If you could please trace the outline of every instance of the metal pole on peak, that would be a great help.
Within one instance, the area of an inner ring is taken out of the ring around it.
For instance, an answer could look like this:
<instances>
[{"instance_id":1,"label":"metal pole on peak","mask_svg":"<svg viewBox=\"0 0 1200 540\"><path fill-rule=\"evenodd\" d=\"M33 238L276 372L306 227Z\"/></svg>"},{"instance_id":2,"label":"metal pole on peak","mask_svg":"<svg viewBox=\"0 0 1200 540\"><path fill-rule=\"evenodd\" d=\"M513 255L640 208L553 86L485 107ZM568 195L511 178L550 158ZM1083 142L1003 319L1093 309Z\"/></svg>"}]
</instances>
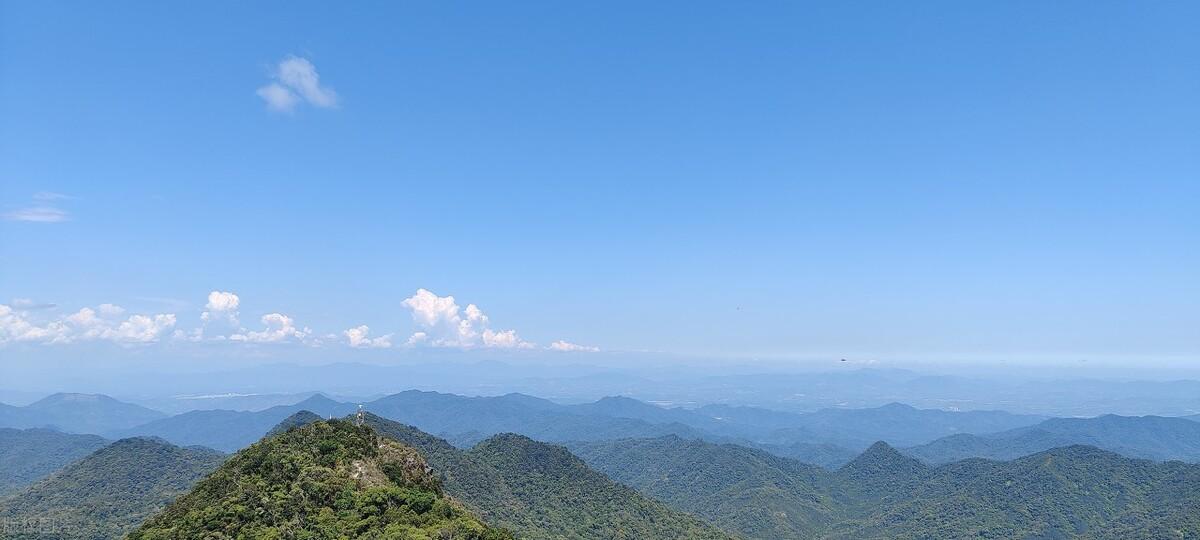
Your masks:
<instances>
[{"instance_id":1,"label":"metal pole on peak","mask_svg":"<svg viewBox=\"0 0 1200 540\"><path fill-rule=\"evenodd\" d=\"M355 422L357 426L362 427L365 422L365 417L363 405L359 403Z\"/></svg>"}]
</instances>

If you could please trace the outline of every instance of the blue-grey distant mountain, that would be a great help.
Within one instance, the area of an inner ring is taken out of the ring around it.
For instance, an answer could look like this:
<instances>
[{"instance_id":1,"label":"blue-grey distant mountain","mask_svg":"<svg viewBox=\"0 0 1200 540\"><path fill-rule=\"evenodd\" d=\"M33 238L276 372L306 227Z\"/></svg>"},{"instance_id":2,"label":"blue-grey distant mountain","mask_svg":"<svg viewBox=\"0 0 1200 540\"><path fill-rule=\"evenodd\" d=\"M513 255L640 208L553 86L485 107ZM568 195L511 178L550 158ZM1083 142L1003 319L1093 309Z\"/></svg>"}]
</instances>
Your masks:
<instances>
[{"instance_id":1,"label":"blue-grey distant mountain","mask_svg":"<svg viewBox=\"0 0 1200 540\"><path fill-rule=\"evenodd\" d=\"M23 407L0 406L0 427L21 428L52 428L67 432L106 435L165 417L164 413L136 405L119 401L108 396L97 394L57 393Z\"/></svg>"},{"instance_id":2,"label":"blue-grey distant mountain","mask_svg":"<svg viewBox=\"0 0 1200 540\"><path fill-rule=\"evenodd\" d=\"M382 417L408 424L435 435L452 437L457 433L472 432L485 436L501 433L516 433L543 441L594 440L628 437L648 437L671 434L694 438L702 437L704 433L692 427L677 423L657 424L638 419L581 413L577 409L542 399L520 394L511 394L493 397L467 397L449 394L413 390L391 395L366 404L368 410Z\"/></svg>"},{"instance_id":3,"label":"blue-grey distant mountain","mask_svg":"<svg viewBox=\"0 0 1200 540\"><path fill-rule=\"evenodd\" d=\"M466 447L497 433L517 433L542 441L584 441L676 435L686 438L747 445L834 469L854 457L854 449L861 449L878 439L897 445L912 446L954 433L983 433L1001 431L1038 422L1043 418L992 411L961 412L917 409L899 403L871 409L829 409L803 415L743 407L710 406L694 410L661 407L624 397L610 397L583 405L564 405L522 394L485 397L468 397L443 393L410 390L367 402L366 409L383 417L409 424ZM353 413L354 406L316 395L305 402L254 412L218 411L193 411L120 432L120 436L156 435L178 444L197 444L232 452L260 438L276 423L299 410L308 409L323 416Z\"/></svg>"},{"instance_id":4,"label":"blue-grey distant mountain","mask_svg":"<svg viewBox=\"0 0 1200 540\"><path fill-rule=\"evenodd\" d=\"M406 391L367 403L365 409L380 416L413 425L425 431L472 444L497 433L511 432L546 441L581 440L627 437L647 437L673 433L683 436L699 437L703 435L693 428L679 424L654 424L630 418L617 418L577 413L568 407L534 397L517 394L493 397L468 397L432 392ZM296 412L307 410L324 417L340 417L354 412L358 405L338 402L318 395L293 405L273 407L262 411L193 411L162 419L120 432L120 436L155 435L176 444L205 446L231 452L246 446L262 437L275 425Z\"/></svg>"},{"instance_id":5,"label":"blue-grey distant mountain","mask_svg":"<svg viewBox=\"0 0 1200 540\"><path fill-rule=\"evenodd\" d=\"M973 457L1007 460L1058 447L1080 444L1094 446L1130 457L1157 460L1174 460L1200 462L1200 423L1182 418L1150 416L1134 417L1105 415L1093 418L1060 418L1050 419L1033 426L985 435L956 435L906 449L907 453L930 463L945 463Z\"/></svg>"},{"instance_id":6,"label":"blue-grey distant mountain","mask_svg":"<svg viewBox=\"0 0 1200 540\"><path fill-rule=\"evenodd\" d=\"M170 414L178 414L195 410L261 411L274 406L293 405L320 393L315 391L296 393L231 393L188 394L156 398L138 402L143 405Z\"/></svg>"},{"instance_id":7,"label":"blue-grey distant mountain","mask_svg":"<svg viewBox=\"0 0 1200 540\"><path fill-rule=\"evenodd\" d=\"M830 443L853 449L861 449L881 439L893 446L909 446L931 441L948 435L960 433L991 433L1036 424L1046 417L1030 415L1020 415L999 411L947 411L931 409L920 409L897 403L880 407L863 409L825 409L812 413L800 414L794 427L777 429L770 437L781 442L800 440Z\"/></svg>"},{"instance_id":8,"label":"blue-grey distant mountain","mask_svg":"<svg viewBox=\"0 0 1200 540\"><path fill-rule=\"evenodd\" d=\"M279 406L256 412L216 410L206 411L193 411L147 423L120 433L123 437L138 436L156 436L178 445L189 446L193 445L204 446L227 452L234 452L260 439L281 421L298 412L307 410L323 417L341 417L355 411L356 405L334 401L322 395L316 395L293 405Z\"/></svg>"},{"instance_id":9,"label":"blue-grey distant mountain","mask_svg":"<svg viewBox=\"0 0 1200 540\"><path fill-rule=\"evenodd\" d=\"M99 436L87 434L69 434L53 430L35 428L22 430L7 428L0 428L0 496L28 485L46 476L108 444L109 441Z\"/></svg>"}]
</instances>

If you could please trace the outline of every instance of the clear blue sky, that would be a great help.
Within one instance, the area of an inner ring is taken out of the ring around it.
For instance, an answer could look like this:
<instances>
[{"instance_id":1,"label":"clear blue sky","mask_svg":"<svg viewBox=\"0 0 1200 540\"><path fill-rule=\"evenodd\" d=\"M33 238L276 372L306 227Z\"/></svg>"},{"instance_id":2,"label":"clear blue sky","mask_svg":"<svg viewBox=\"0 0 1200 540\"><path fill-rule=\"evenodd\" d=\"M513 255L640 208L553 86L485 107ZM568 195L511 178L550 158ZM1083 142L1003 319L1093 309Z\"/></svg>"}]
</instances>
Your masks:
<instances>
[{"instance_id":1,"label":"clear blue sky","mask_svg":"<svg viewBox=\"0 0 1200 540\"><path fill-rule=\"evenodd\" d=\"M311 2L3 2L0 16L0 302L11 306L7 324L46 329L84 307L112 303L126 309L97 328L114 336L132 314L175 314L175 322L144 345L113 343L109 357L160 346L183 358L190 344L170 333L194 331L211 290L237 293L239 322L204 332L203 339L269 330L259 316L281 312L324 342L330 359L354 359L343 330L369 324L371 337L395 333L388 354L405 354L407 337L423 328L404 301L421 288L482 308L496 332L511 328L539 348L561 340L609 351L645 350L721 356L939 357L971 361L1018 358L1070 361L1107 356L1129 362L1193 363L1200 354L1200 5L1190 2L385 2L345 5ZM65 355L89 339L80 325L66 344L8 336L7 356ZM278 72L288 59L304 59L320 77L315 99ZM273 84L291 97L290 112L270 109L258 91ZM287 348L245 343L266 359L285 356Z\"/></svg>"}]
</instances>

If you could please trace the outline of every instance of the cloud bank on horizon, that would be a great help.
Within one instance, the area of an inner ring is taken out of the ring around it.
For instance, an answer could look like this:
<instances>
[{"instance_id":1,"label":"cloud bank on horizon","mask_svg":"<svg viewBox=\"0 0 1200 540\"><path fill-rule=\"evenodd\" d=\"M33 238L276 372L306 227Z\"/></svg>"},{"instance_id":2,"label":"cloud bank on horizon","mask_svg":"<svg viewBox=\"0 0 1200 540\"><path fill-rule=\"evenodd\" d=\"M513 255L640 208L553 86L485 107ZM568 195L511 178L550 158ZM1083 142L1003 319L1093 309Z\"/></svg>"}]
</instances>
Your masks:
<instances>
[{"instance_id":1,"label":"cloud bank on horizon","mask_svg":"<svg viewBox=\"0 0 1200 540\"><path fill-rule=\"evenodd\" d=\"M177 328L177 313L127 314L125 308L112 304L102 304L96 308L84 307L69 315L49 316L39 313L54 308L55 304L37 304L29 299L16 299L8 304L0 304L0 347L12 343L29 343L57 345L91 341L105 341L127 346L169 342L217 342L263 344L297 344L315 347L338 344L357 349L387 349L393 347L393 333L372 337L369 325L359 325L337 333L318 334L308 326L298 325L291 316L276 312L263 314L258 319L262 329L249 329L241 324L241 298L234 291L211 291L199 316L200 325L190 329ZM405 348L429 347L461 349L538 349L563 352L598 352L599 348L558 340L544 347L523 339L512 329L493 329L487 315L474 303L461 308L453 296L442 297L421 287L415 294L401 302L411 313L416 329L401 346Z\"/></svg>"}]
</instances>

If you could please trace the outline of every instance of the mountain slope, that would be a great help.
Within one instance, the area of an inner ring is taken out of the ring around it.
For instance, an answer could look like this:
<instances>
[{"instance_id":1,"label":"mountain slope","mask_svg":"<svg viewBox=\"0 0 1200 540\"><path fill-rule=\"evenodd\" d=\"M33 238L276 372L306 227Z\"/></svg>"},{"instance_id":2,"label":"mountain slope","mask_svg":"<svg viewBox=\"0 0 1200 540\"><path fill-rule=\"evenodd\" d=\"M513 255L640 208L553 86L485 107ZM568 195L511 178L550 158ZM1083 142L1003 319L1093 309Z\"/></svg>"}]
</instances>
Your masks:
<instances>
[{"instance_id":1,"label":"mountain slope","mask_svg":"<svg viewBox=\"0 0 1200 540\"><path fill-rule=\"evenodd\" d=\"M78 539L98 539L117 538L192 486L197 480L217 467L225 459L222 454L208 449L176 447L159 440L143 438L120 439L0 502L0 518L11 522L36 524L28 531L20 531L5 537L14 540L41 538Z\"/></svg>"},{"instance_id":2,"label":"mountain slope","mask_svg":"<svg viewBox=\"0 0 1200 540\"><path fill-rule=\"evenodd\" d=\"M1131 459L1090 447L1073 445L1008 462L995 462L971 459L933 470L928 478L895 504L881 508L860 522L843 524L832 537L850 539L971 538L1196 538L1200 533L1200 469L1179 463L1162 464Z\"/></svg>"},{"instance_id":3,"label":"mountain slope","mask_svg":"<svg viewBox=\"0 0 1200 540\"><path fill-rule=\"evenodd\" d=\"M28 485L95 451L109 443L106 439L95 435L82 435L68 434L46 429L32 429L20 430L8 428L0 428L0 496Z\"/></svg>"},{"instance_id":4,"label":"mountain slope","mask_svg":"<svg viewBox=\"0 0 1200 540\"><path fill-rule=\"evenodd\" d=\"M261 441L238 453L188 493L129 535L129 539L262 538L453 538L467 540L497 540L512 537L506 531L487 526L459 504L445 496L424 460L415 449L376 435L370 427L358 427L347 421L315 421Z\"/></svg>"},{"instance_id":5,"label":"mountain slope","mask_svg":"<svg viewBox=\"0 0 1200 540\"><path fill-rule=\"evenodd\" d=\"M95 394L61 393L51 395L23 407L4 406L0 411L0 427L21 428L34 428L51 427L67 432L106 435L165 417L163 413L132 404L119 401L105 395Z\"/></svg>"},{"instance_id":6,"label":"mountain slope","mask_svg":"<svg viewBox=\"0 0 1200 540\"><path fill-rule=\"evenodd\" d=\"M1135 417L1105 415L1093 418L1058 418L1047 420L1035 426L986 435L956 435L907 449L907 453L930 463L945 463L973 457L1007 460L1054 448L1080 444L1093 446L1135 458L1200 462L1200 423L1180 418L1151 416Z\"/></svg>"},{"instance_id":7,"label":"mountain slope","mask_svg":"<svg viewBox=\"0 0 1200 540\"><path fill-rule=\"evenodd\" d=\"M1077 446L1057 449L1009 462L971 459L936 468L927 466L880 441L838 471L830 472L743 448L665 437L659 439L572 443L571 447L597 468L678 509L692 511L727 529L753 539L807 538L851 539L1064 538L1200 538L1200 466L1176 462L1161 463L1132 459L1091 447Z\"/></svg>"},{"instance_id":8,"label":"mountain slope","mask_svg":"<svg viewBox=\"0 0 1200 540\"><path fill-rule=\"evenodd\" d=\"M611 477L675 508L696 514L725 529L750 538L809 538L833 518L833 501L821 491L832 474L821 468L736 445L718 444L669 436L654 439L629 439L613 441L569 443L567 447L591 466Z\"/></svg>"},{"instance_id":9,"label":"mountain slope","mask_svg":"<svg viewBox=\"0 0 1200 540\"><path fill-rule=\"evenodd\" d=\"M470 450L471 456L493 467L512 490L518 499L523 501L540 500L540 505L527 505L526 509L535 521L562 520L568 523L593 524L598 516L611 523L610 530L598 535L593 531L581 532L577 538L686 538L693 539L729 537L690 515L672 512L660 503L640 496L631 488L612 482L602 474L587 467L585 463L561 446L544 444L516 434L502 434L490 438Z\"/></svg>"},{"instance_id":10,"label":"mountain slope","mask_svg":"<svg viewBox=\"0 0 1200 540\"><path fill-rule=\"evenodd\" d=\"M564 448L534 441L524 436L505 434L489 438L468 451L457 449L445 441L409 426L368 414L367 422L381 434L417 448L439 474L447 491L491 522L511 529L522 538L604 539L623 538L728 538L725 534L688 515L674 511L661 503L651 500L589 468Z\"/></svg>"}]
</instances>

